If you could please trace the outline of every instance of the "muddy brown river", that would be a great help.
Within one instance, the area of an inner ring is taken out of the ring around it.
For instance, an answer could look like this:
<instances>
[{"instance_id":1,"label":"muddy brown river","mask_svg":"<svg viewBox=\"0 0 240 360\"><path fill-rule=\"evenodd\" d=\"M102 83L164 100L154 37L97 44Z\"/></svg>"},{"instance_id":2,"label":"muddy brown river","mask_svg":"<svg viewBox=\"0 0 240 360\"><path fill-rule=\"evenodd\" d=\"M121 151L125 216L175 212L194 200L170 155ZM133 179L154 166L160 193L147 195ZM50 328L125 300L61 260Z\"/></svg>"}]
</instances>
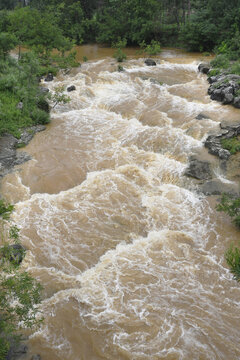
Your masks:
<instances>
[{"instance_id":1,"label":"muddy brown river","mask_svg":"<svg viewBox=\"0 0 240 360\"><path fill-rule=\"evenodd\" d=\"M40 329L30 335L28 343L30 350L25 359L30 360L32 354L41 354L42 360L234 360L240 360L240 286L232 278L224 259L224 253L230 244L239 240L239 234L226 216L215 211L216 197L206 197L197 191L197 181L183 175L190 155L199 154L211 162L215 177L227 182L215 158L207 153L202 144L208 133L216 131L221 121L237 121L240 117L240 111L210 100L207 91L208 85L205 75L198 73L197 67L202 58L201 54L189 54L179 50L166 49L156 58L157 66L147 68L141 55L136 56L136 49L127 49L128 60L122 64L126 71L118 72L116 62L112 57L113 50L92 45L78 47L79 60L85 55L90 60L67 75L59 75L53 82L44 84L52 90L59 85L75 85L76 91L69 93L71 103L56 106L52 113L52 121L45 131L36 135L24 150L31 154L32 159L4 178L0 189L7 199L17 204L13 219L21 230L22 243L28 250L23 266L44 285L44 297L41 307L45 320ZM209 119L196 120L198 113L204 113Z\"/></svg>"}]
</instances>

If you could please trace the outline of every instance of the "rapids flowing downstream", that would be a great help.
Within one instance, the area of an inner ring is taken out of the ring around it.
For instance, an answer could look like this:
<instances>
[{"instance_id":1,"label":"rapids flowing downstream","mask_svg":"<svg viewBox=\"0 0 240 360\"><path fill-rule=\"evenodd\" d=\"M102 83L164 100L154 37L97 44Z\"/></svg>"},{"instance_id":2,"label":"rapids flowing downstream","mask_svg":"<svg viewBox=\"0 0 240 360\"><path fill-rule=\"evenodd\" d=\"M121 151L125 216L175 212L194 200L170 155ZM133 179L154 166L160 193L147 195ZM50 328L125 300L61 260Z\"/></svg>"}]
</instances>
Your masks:
<instances>
[{"instance_id":1,"label":"rapids flowing downstream","mask_svg":"<svg viewBox=\"0 0 240 360\"><path fill-rule=\"evenodd\" d=\"M205 76L196 72L201 55L193 55L174 50L163 50L156 67L147 67L142 58L129 57L122 72L117 72L117 65L107 52L93 46L85 48L88 57L93 59L66 76L60 76L47 85L51 90L58 85L75 85L77 90L70 93L71 103L57 106L52 113L52 122L46 131L38 134L24 150L31 154L33 159L18 168L16 172L5 177L1 187L8 200L17 203L13 219L20 228L23 245L29 250L23 265L44 285L44 300L41 307L45 320L41 328L30 336L28 360L35 353L41 354L43 360L126 360L164 359L169 360L240 360L240 287L233 279L224 261L224 252L232 241L237 241L239 236L226 216L215 212L215 197L208 198L197 192L196 181L183 175L190 155L197 153L208 159L213 165L216 177L222 175L216 159L204 150L202 144L208 132L216 130L222 120L237 120L240 114L239 110L211 101L206 93L208 85ZM210 119L197 120L196 116L203 111Z\"/></svg>"}]
</instances>

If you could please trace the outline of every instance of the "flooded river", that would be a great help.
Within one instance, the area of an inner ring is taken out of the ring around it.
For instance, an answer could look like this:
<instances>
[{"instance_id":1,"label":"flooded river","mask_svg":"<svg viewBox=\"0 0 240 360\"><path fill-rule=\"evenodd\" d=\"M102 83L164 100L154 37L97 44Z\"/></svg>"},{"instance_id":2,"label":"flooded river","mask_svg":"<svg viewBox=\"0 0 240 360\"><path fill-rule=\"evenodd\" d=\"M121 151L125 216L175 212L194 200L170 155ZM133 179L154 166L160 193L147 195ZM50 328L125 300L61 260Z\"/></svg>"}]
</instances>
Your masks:
<instances>
[{"instance_id":1,"label":"flooded river","mask_svg":"<svg viewBox=\"0 0 240 360\"><path fill-rule=\"evenodd\" d=\"M84 55L90 60L67 75L59 75L53 82L45 84L52 90L59 85L75 85L76 90L70 93L71 103L57 106L52 112L52 121L45 132L37 134L25 150L32 156L32 160L18 167L17 171L5 177L2 183L2 191L8 200L17 204L14 219L21 230L22 243L28 250L23 266L44 285L44 299L41 306L45 321L41 328L30 336L27 360L34 354L39 353L43 360L161 360L240 360L240 287L232 278L224 259L224 253L231 242L237 242L239 235L225 214L215 212L216 197L206 197L197 191L197 181L183 175L190 156L196 153L212 162L215 177L222 176L217 160L204 149L202 144L208 133L217 130L221 121L236 121L240 116L240 111L210 100L207 91L208 86L205 75L198 73L197 66L201 60L201 54L189 54L173 49L164 50L156 59L157 67L146 67L143 58L135 55L135 49L127 49L128 59L122 65L126 71L118 72L116 62L112 57L113 50L94 46L79 47L78 54L80 61ZM195 118L202 112L209 118L200 120Z\"/></svg>"}]
</instances>

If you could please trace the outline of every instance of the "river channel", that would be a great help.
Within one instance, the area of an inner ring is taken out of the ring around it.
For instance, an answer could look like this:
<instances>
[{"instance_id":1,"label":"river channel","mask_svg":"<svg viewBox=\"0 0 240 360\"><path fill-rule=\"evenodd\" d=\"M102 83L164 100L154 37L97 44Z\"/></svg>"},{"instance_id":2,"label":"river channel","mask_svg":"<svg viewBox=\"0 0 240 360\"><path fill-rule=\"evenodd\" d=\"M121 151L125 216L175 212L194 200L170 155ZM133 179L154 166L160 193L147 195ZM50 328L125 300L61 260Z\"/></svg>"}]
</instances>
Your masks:
<instances>
[{"instance_id":1,"label":"river channel","mask_svg":"<svg viewBox=\"0 0 240 360\"><path fill-rule=\"evenodd\" d=\"M71 100L68 104L56 106L52 111L52 120L46 131L37 134L25 150L32 156L32 160L18 167L15 172L6 176L1 186L6 199L17 204L13 219L21 230L22 243L28 250L23 265L44 287L44 298L41 307L45 320L40 329L31 335L28 343L30 350L25 359L30 360L32 354L41 354L42 360L232 360L240 360L240 286L233 280L224 259L224 253L230 244L238 241L239 235L226 215L214 211L218 196L207 197L199 192L197 181L184 175L190 155L197 154L211 162L215 177L223 177L217 160L204 149L203 142L209 132L217 131L220 121L237 121L240 117L240 110L211 101L207 94L208 84L205 75L199 73L197 67L202 59L202 54L189 54L180 50L166 49L156 58L157 66L149 67L145 65L143 55L136 55L136 49L128 49L123 73L116 70L118 66L112 56L113 50L92 45L78 48L79 61L85 55L89 60L66 75L60 74L53 82L42 84L52 90L59 85L68 86L75 85L76 90L69 93ZM195 118L202 112L208 117L201 120Z\"/></svg>"}]
</instances>

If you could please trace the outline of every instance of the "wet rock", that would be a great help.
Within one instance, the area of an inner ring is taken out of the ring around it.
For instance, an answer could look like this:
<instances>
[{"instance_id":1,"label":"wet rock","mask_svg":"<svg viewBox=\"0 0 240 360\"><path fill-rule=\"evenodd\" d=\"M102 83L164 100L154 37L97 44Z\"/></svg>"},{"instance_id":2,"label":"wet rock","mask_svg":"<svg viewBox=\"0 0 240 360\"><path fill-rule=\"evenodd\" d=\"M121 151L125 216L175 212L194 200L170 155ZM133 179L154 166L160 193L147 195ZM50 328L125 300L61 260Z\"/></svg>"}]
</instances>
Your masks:
<instances>
[{"instance_id":1,"label":"wet rock","mask_svg":"<svg viewBox=\"0 0 240 360\"><path fill-rule=\"evenodd\" d=\"M233 103L234 107L239 108L240 108L240 96L237 97L236 96Z\"/></svg>"},{"instance_id":2,"label":"wet rock","mask_svg":"<svg viewBox=\"0 0 240 360\"><path fill-rule=\"evenodd\" d=\"M48 73L45 79L43 79L47 82L53 81L54 78L52 73Z\"/></svg>"},{"instance_id":3,"label":"wet rock","mask_svg":"<svg viewBox=\"0 0 240 360\"><path fill-rule=\"evenodd\" d=\"M147 58L149 59L147 59L143 62L148 66L156 66L156 62L154 60Z\"/></svg>"},{"instance_id":4,"label":"wet rock","mask_svg":"<svg viewBox=\"0 0 240 360\"><path fill-rule=\"evenodd\" d=\"M19 344L21 345L11 345L10 349L7 355L6 360L13 360L18 359L24 355L28 352L28 348L27 345L23 344Z\"/></svg>"},{"instance_id":5,"label":"wet rock","mask_svg":"<svg viewBox=\"0 0 240 360\"><path fill-rule=\"evenodd\" d=\"M210 64L208 63L201 63L200 65L199 63L198 69L199 71L205 74L207 74L209 72L210 68Z\"/></svg>"},{"instance_id":6,"label":"wet rock","mask_svg":"<svg viewBox=\"0 0 240 360\"><path fill-rule=\"evenodd\" d=\"M22 110L23 108L23 103L21 100L17 105L17 109Z\"/></svg>"},{"instance_id":7,"label":"wet rock","mask_svg":"<svg viewBox=\"0 0 240 360\"><path fill-rule=\"evenodd\" d=\"M222 103L225 104L229 104L233 102L234 98L234 87L232 86L228 86L228 87L223 89L222 92Z\"/></svg>"},{"instance_id":8,"label":"wet rock","mask_svg":"<svg viewBox=\"0 0 240 360\"><path fill-rule=\"evenodd\" d=\"M211 179L212 177L212 175L210 165L208 162L202 161L199 160L194 158L190 158L190 160L189 165L184 174L187 176L195 178L200 180L204 180Z\"/></svg>"},{"instance_id":9,"label":"wet rock","mask_svg":"<svg viewBox=\"0 0 240 360\"><path fill-rule=\"evenodd\" d=\"M210 95L211 100L213 100L221 102L223 100L222 89L213 89L212 93L211 91L211 97Z\"/></svg>"},{"instance_id":10,"label":"wet rock","mask_svg":"<svg viewBox=\"0 0 240 360\"><path fill-rule=\"evenodd\" d=\"M40 86L39 89L40 94L45 94L49 92L50 90L48 88Z\"/></svg>"},{"instance_id":11,"label":"wet rock","mask_svg":"<svg viewBox=\"0 0 240 360\"><path fill-rule=\"evenodd\" d=\"M42 125L36 125L27 128L22 131L20 139L16 142L18 142L18 144L24 143L25 145L29 143L37 132L40 132L45 130L46 128L46 126Z\"/></svg>"},{"instance_id":12,"label":"wet rock","mask_svg":"<svg viewBox=\"0 0 240 360\"><path fill-rule=\"evenodd\" d=\"M208 150L210 154L218 156L221 159L225 160L229 159L230 155L231 155L229 151L222 148L221 141L222 136L221 135L209 135L204 144L207 149L208 147Z\"/></svg>"},{"instance_id":13,"label":"wet rock","mask_svg":"<svg viewBox=\"0 0 240 360\"><path fill-rule=\"evenodd\" d=\"M75 89L76 91L76 87L74 85L70 85L72 86L67 87L67 91L70 92L74 91Z\"/></svg>"},{"instance_id":14,"label":"wet rock","mask_svg":"<svg viewBox=\"0 0 240 360\"><path fill-rule=\"evenodd\" d=\"M199 114L195 117L197 120L209 119L209 117L202 113L201 113Z\"/></svg>"},{"instance_id":15,"label":"wet rock","mask_svg":"<svg viewBox=\"0 0 240 360\"><path fill-rule=\"evenodd\" d=\"M209 153L217 156L221 159L224 160L228 160L231 154L228 150L222 148L221 141L223 139L230 139L239 135L240 133L240 124L232 124L224 123L224 122L220 124L221 131L219 134L213 135L208 136L208 137L204 143L205 147L209 149Z\"/></svg>"},{"instance_id":16,"label":"wet rock","mask_svg":"<svg viewBox=\"0 0 240 360\"><path fill-rule=\"evenodd\" d=\"M41 356L38 354L34 355L31 357L31 360L41 360Z\"/></svg>"},{"instance_id":17,"label":"wet rock","mask_svg":"<svg viewBox=\"0 0 240 360\"><path fill-rule=\"evenodd\" d=\"M234 196L239 195L239 189L237 185L232 183L225 183L221 181L218 179L214 179L204 183L200 188L202 192L206 195L219 195L223 193L226 193Z\"/></svg>"},{"instance_id":18,"label":"wet rock","mask_svg":"<svg viewBox=\"0 0 240 360\"><path fill-rule=\"evenodd\" d=\"M31 159L30 155L24 152L16 152L17 147L21 147L27 145L33 137L35 133L45 130L47 128L43 125L37 125L25 129L22 133L20 139L17 139L13 136L9 134L3 135L5 136L0 137L0 177L4 177L7 173L11 172L14 166L21 164Z\"/></svg>"},{"instance_id":19,"label":"wet rock","mask_svg":"<svg viewBox=\"0 0 240 360\"><path fill-rule=\"evenodd\" d=\"M0 174L3 169L8 169L15 164L14 163L14 162L16 158L16 151L17 139L12 136L13 135L6 135L0 138Z\"/></svg>"}]
</instances>

